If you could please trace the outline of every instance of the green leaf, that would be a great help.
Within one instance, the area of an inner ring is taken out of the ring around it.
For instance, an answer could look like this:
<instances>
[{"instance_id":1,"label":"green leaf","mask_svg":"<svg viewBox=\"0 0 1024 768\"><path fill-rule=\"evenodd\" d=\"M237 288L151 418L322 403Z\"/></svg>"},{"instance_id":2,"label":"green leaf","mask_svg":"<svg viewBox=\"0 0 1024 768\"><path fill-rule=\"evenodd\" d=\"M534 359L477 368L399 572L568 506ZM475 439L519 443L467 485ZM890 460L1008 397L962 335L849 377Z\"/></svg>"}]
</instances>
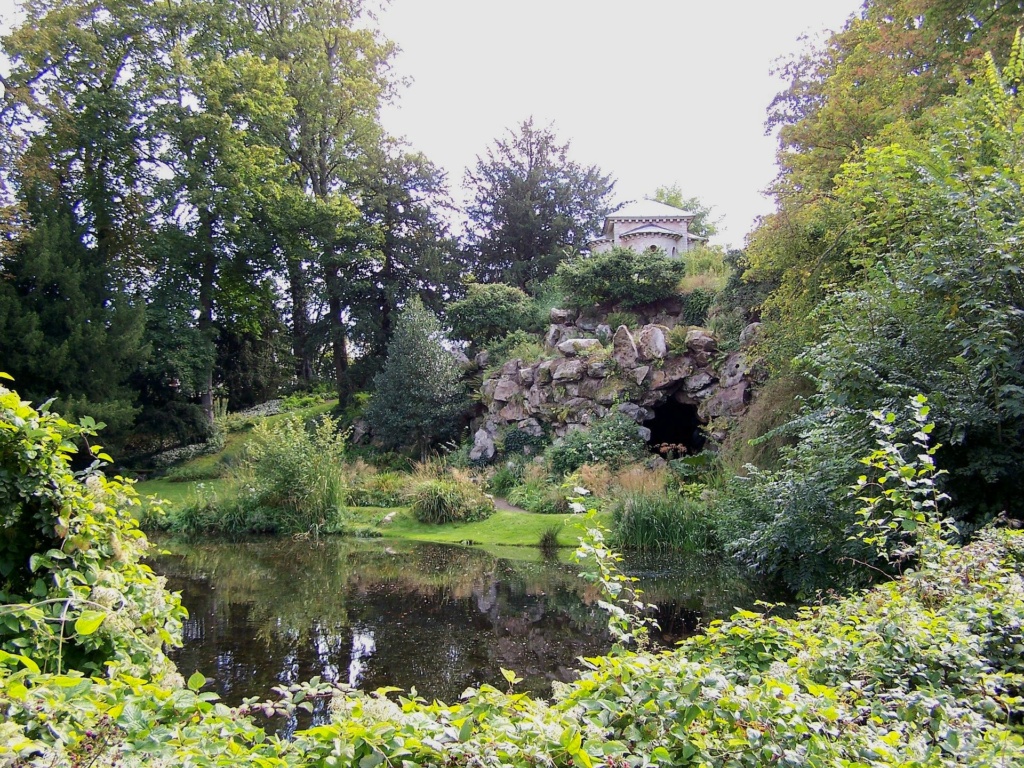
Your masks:
<instances>
[{"instance_id":1,"label":"green leaf","mask_svg":"<svg viewBox=\"0 0 1024 768\"><path fill-rule=\"evenodd\" d=\"M83 636L87 636L96 632L104 621L106 615L103 611L85 610L75 622L74 626L76 634Z\"/></svg>"},{"instance_id":2,"label":"green leaf","mask_svg":"<svg viewBox=\"0 0 1024 768\"><path fill-rule=\"evenodd\" d=\"M197 671L189 677L187 682L188 688L193 691L198 691L202 686L206 684L206 677L201 673Z\"/></svg>"}]
</instances>

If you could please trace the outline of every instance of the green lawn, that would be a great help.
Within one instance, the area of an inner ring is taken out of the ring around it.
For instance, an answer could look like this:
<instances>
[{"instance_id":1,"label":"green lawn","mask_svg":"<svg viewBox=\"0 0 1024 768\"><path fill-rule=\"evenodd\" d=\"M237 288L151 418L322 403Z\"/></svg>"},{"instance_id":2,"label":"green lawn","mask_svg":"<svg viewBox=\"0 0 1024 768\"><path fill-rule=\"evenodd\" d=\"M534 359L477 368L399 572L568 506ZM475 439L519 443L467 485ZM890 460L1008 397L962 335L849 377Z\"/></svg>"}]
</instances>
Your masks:
<instances>
[{"instance_id":1,"label":"green lawn","mask_svg":"<svg viewBox=\"0 0 1024 768\"><path fill-rule=\"evenodd\" d=\"M551 527L558 530L557 540L561 547L575 547L582 532L580 515L545 515L522 512L498 511L484 521L439 525L427 524L417 521L406 508L391 509L371 508L350 508L349 513L356 523L372 527L387 536L446 543L469 543L487 546L497 545L537 547L543 534ZM380 525L381 520L390 512L397 512L395 519L389 525ZM598 522L608 527L611 522L610 514L598 515Z\"/></svg>"},{"instance_id":2,"label":"green lawn","mask_svg":"<svg viewBox=\"0 0 1024 768\"><path fill-rule=\"evenodd\" d=\"M173 482L163 479L157 479L137 483L135 487L144 500L144 504L148 503L147 497L153 497L157 500L163 500L167 502L165 509L169 509L197 499L197 486L202 485L206 491L216 493L223 492L229 482L225 479L218 479L206 480L201 483L191 482Z\"/></svg>"}]
</instances>

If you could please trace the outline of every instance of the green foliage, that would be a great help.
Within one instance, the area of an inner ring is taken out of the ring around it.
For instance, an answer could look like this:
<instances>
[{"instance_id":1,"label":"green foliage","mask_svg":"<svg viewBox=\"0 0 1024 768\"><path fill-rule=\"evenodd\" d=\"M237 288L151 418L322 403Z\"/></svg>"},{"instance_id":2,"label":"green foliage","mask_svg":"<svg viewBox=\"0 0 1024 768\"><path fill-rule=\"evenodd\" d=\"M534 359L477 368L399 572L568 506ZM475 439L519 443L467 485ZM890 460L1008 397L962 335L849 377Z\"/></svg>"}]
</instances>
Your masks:
<instances>
[{"instance_id":1,"label":"green foliage","mask_svg":"<svg viewBox=\"0 0 1024 768\"><path fill-rule=\"evenodd\" d=\"M144 539L123 507L108 503L125 490L92 473L83 482L68 472L66 439L75 429L49 414L37 414L4 390L0 438L4 491L22 512L52 510L53 518L43 537L60 537L59 547L44 552L24 578L44 585L34 605L3 600L4 645L0 652L0 760L25 765L110 765L114 764L259 765L275 768L339 764L427 766L465 763L487 755L496 765L625 766L845 765L902 766L1020 765L1024 760L1024 740L1018 732L1024 671L1024 534L989 530L967 548L923 548L915 571L903 578L785 619L744 611L665 653L631 653L622 646L643 640L648 608L597 530L583 541L578 556L597 584L619 646L607 657L586 659L587 670L577 682L557 687L551 703L484 685L449 704L402 696L389 702L387 689L370 694L323 684L319 679L279 689L273 698L230 709L202 690L205 675L168 675L161 642L173 640L181 606L137 560ZM267 736L251 716L291 716L325 697L333 697L330 720L284 740ZM903 481L904 495L887 495L884 519L914 519L897 513L919 496ZM929 475L902 471L910 463L873 457L884 475L891 470L910 483ZM107 545L113 535L122 539L120 553ZM503 670L511 687L520 675Z\"/></svg>"},{"instance_id":2,"label":"green foliage","mask_svg":"<svg viewBox=\"0 0 1024 768\"><path fill-rule=\"evenodd\" d=\"M382 471L368 474L358 477L349 489L347 502L350 506L373 507L394 507L402 505L405 497L407 477L399 472L391 471Z\"/></svg>"},{"instance_id":3,"label":"green foliage","mask_svg":"<svg viewBox=\"0 0 1024 768\"><path fill-rule=\"evenodd\" d=\"M528 295L520 289L500 283L488 284L473 283L468 286L466 297L449 305L447 309L447 316L451 324L453 337L469 341L479 347L514 332L527 329L533 325L534 306Z\"/></svg>"},{"instance_id":4,"label":"green foliage","mask_svg":"<svg viewBox=\"0 0 1024 768\"><path fill-rule=\"evenodd\" d=\"M500 497L505 497L523 480L523 465L514 461L506 461L498 466L488 480L487 486L490 493Z\"/></svg>"},{"instance_id":5,"label":"green foliage","mask_svg":"<svg viewBox=\"0 0 1024 768\"><path fill-rule=\"evenodd\" d=\"M624 325L632 329L638 328L640 325L639 317L635 314L627 311L616 310L607 314L605 322L612 330L613 335L618 327Z\"/></svg>"},{"instance_id":6,"label":"green foliage","mask_svg":"<svg viewBox=\"0 0 1024 768\"><path fill-rule=\"evenodd\" d=\"M719 246L698 246L685 253L683 257L685 264L685 276L690 277L710 276L726 278L731 275L732 269L725 249Z\"/></svg>"},{"instance_id":7,"label":"green foliage","mask_svg":"<svg viewBox=\"0 0 1024 768\"><path fill-rule=\"evenodd\" d=\"M506 456L517 455L536 455L543 452L544 448L550 443L550 438L544 434L536 435L521 429L515 428L506 431L502 437L502 450Z\"/></svg>"},{"instance_id":8,"label":"green foliage","mask_svg":"<svg viewBox=\"0 0 1024 768\"><path fill-rule=\"evenodd\" d=\"M613 647L611 655L621 654L625 646L634 645L642 649L650 643L649 633L651 628L657 628L657 622L649 615L657 607L644 603L641 599L643 592L635 586L638 578L623 574L617 565L624 559L606 545L606 531L595 519L595 509L586 510L585 499L586 489L574 488L577 492L585 495L573 497L572 504L575 511L587 511L584 523L586 532L574 554L574 561L584 567L580 577L598 584L603 598L598 604L609 614L608 627L617 644Z\"/></svg>"},{"instance_id":9,"label":"green foliage","mask_svg":"<svg viewBox=\"0 0 1024 768\"><path fill-rule=\"evenodd\" d=\"M280 411L287 412L303 410L329 402L336 398L336 392L333 386L322 384L309 391L295 392L281 399Z\"/></svg>"},{"instance_id":10,"label":"green foliage","mask_svg":"<svg viewBox=\"0 0 1024 768\"><path fill-rule=\"evenodd\" d=\"M483 494L471 480L460 475L451 474L441 477L424 479L414 485L409 494L411 510L419 522L434 524L443 524L457 522L467 522L486 519L495 511L493 501Z\"/></svg>"},{"instance_id":11,"label":"green foliage","mask_svg":"<svg viewBox=\"0 0 1024 768\"><path fill-rule=\"evenodd\" d=\"M664 491L650 490L625 492L617 496L612 506L614 517L613 535L615 546L621 549L659 552L678 551L710 553L717 548L713 516L706 503Z\"/></svg>"},{"instance_id":12,"label":"green foliage","mask_svg":"<svg viewBox=\"0 0 1024 768\"><path fill-rule=\"evenodd\" d=\"M679 282L685 273L685 264L682 260L669 258L662 252L637 252L625 247L614 247L608 251L588 256L577 256L559 265L556 276L574 306L585 307L600 304L634 307L664 299L675 294Z\"/></svg>"},{"instance_id":13,"label":"green foliage","mask_svg":"<svg viewBox=\"0 0 1024 768\"><path fill-rule=\"evenodd\" d=\"M865 427L855 416L834 414L823 417L799 435L797 446L783 448L780 469L769 471L747 465L747 475L730 478L717 501L718 529L728 551L753 572L765 578L779 580L797 595L813 595L817 590L864 585L872 579L871 572L861 564L884 568L884 561L876 563L870 547L854 536L858 519L856 503L849 497L848 489L860 472L856 456L868 453L870 446Z\"/></svg>"},{"instance_id":14,"label":"green foliage","mask_svg":"<svg viewBox=\"0 0 1024 768\"><path fill-rule=\"evenodd\" d=\"M924 395L916 395L911 401L912 423L915 430L910 445L898 441L898 417L894 412L873 414L873 425L878 436L878 447L860 461L872 471L872 477L861 475L855 487L859 500L867 504L858 512L861 516L861 538L882 556L895 563L916 556L933 560L945 545L944 525L949 525L955 533L950 521L940 519L939 502L949 500L948 496L937 489L936 478L945 473L936 469L934 456L940 446L928 444L935 425L927 421L930 410Z\"/></svg>"},{"instance_id":15,"label":"green foliage","mask_svg":"<svg viewBox=\"0 0 1024 768\"><path fill-rule=\"evenodd\" d=\"M614 183L595 166L584 167L568 158L569 143L559 144L552 128L537 127L530 117L502 138L497 139L466 173L465 184L472 196L466 211L470 224L470 246L476 253L477 276L487 282L502 282L526 290L535 290L552 274L569 251L583 247L611 210L609 201Z\"/></svg>"},{"instance_id":16,"label":"green foliage","mask_svg":"<svg viewBox=\"0 0 1024 768\"><path fill-rule=\"evenodd\" d=\"M88 674L135 674L158 679L174 669L163 653L163 646L177 641L185 612L178 599L165 592L162 581L140 562L149 545L128 510L139 505L132 487L119 478L108 479L99 471L100 463L109 459L97 445L90 450L97 459L85 472L75 474L70 466L78 444L94 436L99 426L86 417L78 426L45 409L37 412L15 392L0 385L0 508L4 509L0 551L0 676L10 674L4 663L59 675L75 670Z\"/></svg>"},{"instance_id":17,"label":"green foliage","mask_svg":"<svg viewBox=\"0 0 1024 768\"><path fill-rule=\"evenodd\" d=\"M698 288L682 295L683 303L683 309L679 319L688 326L706 326L708 314L718 292L708 289Z\"/></svg>"},{"instance_id":18,"label":"green foliage","mask_svg":"<svg viewBox=\"0 0 1024 768\"><path fill-rule=\"evenodd\" d=\"M564 487L557 483L553 484L546 478L541 473L523 477L520 483L509 490L507 496L509 502L529 512L538 514L559 515L567 514L570 510Z\"/></svg>"},{"instance_id":19,"label":"green foliage","mask_svg":"<svg viewBox=\"0 0 1024 768\"><path fill-rule=\"evenodd\" d=\"M460 426L459 419L467 404L461 371L455 358L445 347L440 324L435 316L415 299L403 311L399 317L383 371L375 380L375 393L364 415L374 435L388 449L414 449L422 455L432 445L455 436Z\"/></svg>"},{"instance_id":20,"label":"green foliage","mask_svg":"<svg viewBox=\"0 0 1024 768\"><path fill-rule=\"evenodd\" d=\"M489 371L499 368L503 363L516 358L526 361L532 361L542 359L545 354L543 342L538 335L521 330L517 330L497 339L493 340L485 347L490 356Z\"/></svg>"},{"instance_id":21,"label":"green foliage","mask_svg":"<svg viewBox=\"0 0 1024 768\"><path fill-rule=\"evenodd\" d=\"M324 531L336 525L341 511L348 499L343 463L345 456L345 434L339 433L337 423L327 415L309 428L297 417L261 422L252 431L241 462L232 472L229 490L218 496L201 495L195 503L185 505L172 516L171 528L191 534L216 531L234 534L257 532L304 533Z\"/></svg>"},{"instance_id":22,"label":"green foliage","mask_svg":"<svg viewBox=\"0 0 1024 768\"><path fill-rule=\"evenodd\" d=\"M598 420L587 430L572 431L546 450L545 458L554 476L562 477L575 471L585 464L605 463L615 468L646 455L645 443L639 436L637 425L630 419L621 414L616 413Z\"/></svg>"}]
</instances>

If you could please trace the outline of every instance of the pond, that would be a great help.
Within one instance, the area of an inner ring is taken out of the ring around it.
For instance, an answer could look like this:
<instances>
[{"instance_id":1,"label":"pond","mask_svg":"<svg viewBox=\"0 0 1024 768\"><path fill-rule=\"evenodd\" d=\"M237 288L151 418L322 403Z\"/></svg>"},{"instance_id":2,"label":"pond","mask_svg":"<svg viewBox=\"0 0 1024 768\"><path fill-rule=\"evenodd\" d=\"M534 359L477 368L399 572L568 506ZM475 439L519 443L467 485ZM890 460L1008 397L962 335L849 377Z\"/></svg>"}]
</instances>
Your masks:
<instances>
[{"instance_id":1,"label":"pond","mask_svg":"<svg viewBox=\"0 0 1024 768\"><path fill-rule=\"evenodd\" d=\"M370 540L330 538L318 541L267 539L237 542L160 540L159 545L170 552L151 561L155 571L167 577L169 589L180 591L191 616L184 623L184 646L172 654L184 676L200 670L229 705L251 696L270 697L271 687L319 677L369 690L393 685L429 699L454 700L468 687L488 683L504 688L500 668L512 669L525 680L516 689L548 696L553 680L571 681L582 657L603 654L611 646L597 588L580 577L577 565L544 558L536 548L510 548L500 555L474 548L383 539ZM639 577L647 601L658 604L659 642L668 645L696 631L701 624L767 597L726 565L698 557L629 557L623 569ZM306 722L273 726L284 734ZM323 710L314 712L313 723L327 717Z\"/></svg>"}]
</instances>

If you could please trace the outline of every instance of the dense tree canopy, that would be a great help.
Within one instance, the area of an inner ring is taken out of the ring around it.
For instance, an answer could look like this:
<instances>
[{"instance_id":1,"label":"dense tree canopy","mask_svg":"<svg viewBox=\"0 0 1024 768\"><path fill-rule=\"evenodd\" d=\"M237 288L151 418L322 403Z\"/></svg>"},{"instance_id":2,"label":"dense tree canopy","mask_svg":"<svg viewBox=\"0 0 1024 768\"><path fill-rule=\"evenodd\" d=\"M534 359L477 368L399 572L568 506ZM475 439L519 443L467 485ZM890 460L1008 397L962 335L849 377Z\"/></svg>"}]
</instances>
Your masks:
<instances>
[{"instance_id":1,"label":"dense tree canopy","mask_svg":"<svg viewBox=\"0 0 1024 768\"><path fill-rule=\"evenodd\" d=\"M574 249L579 249L599 230L605 216L611 211L610 198L614 182L595 166L583 166L569 159L569 143L560 144L551 127L537 127L531 117L494 142L467 172L465 182L472 196L466 212L470 223L470 247L475 258L477 277L486 282L503 282L527 291L554 273L556 266Z\"/></svg>"}]
</instances>

